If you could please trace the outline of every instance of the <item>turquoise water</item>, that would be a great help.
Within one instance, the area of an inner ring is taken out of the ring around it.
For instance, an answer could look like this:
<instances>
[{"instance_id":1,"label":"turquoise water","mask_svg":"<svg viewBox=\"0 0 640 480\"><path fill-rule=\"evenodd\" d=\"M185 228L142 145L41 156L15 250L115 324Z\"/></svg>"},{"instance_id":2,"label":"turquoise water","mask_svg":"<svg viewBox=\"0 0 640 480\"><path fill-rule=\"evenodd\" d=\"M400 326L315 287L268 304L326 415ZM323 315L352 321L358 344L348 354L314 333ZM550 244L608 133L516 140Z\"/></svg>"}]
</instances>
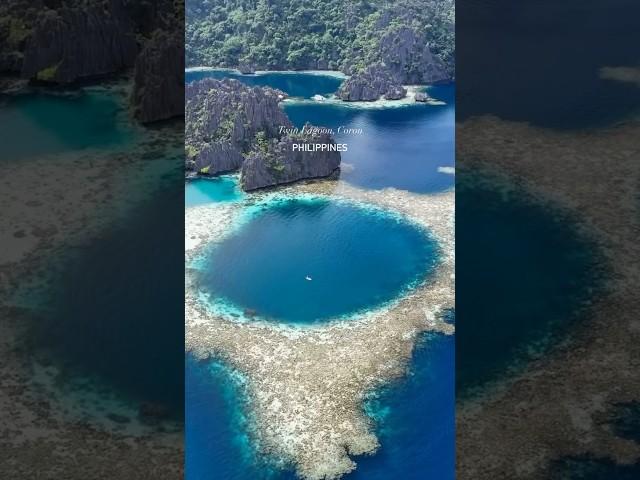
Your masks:
<instances>
[{"instance_id":1,"label":"turquoise water","mask_svg":"<svg viewBox=\"0 0 640 480\"><path fill-rule=\"evenodd\" d=\"M343 80L334 76L324 75L272 72L255 75L243 75L229 71L187 71L185 74L185 80L187 83L205 78L210 78L219 79L230 78L238 80L250 86L267 86L281 90L293 97L310 98L317 94L326 96L336 92L341 84Z\"/></svg>"},{"instance_id":2,"label":"turquoise water","mask_svg":"<svg viewBox=\"0 0 640 480\"><path fill-rule=\"evenodd\" d=\"M244 309L250 309L265 318L294 323L307 323L352 313L382 304L394 298L409 286L422 280L434 268L437 258L437 244L420 228L380 211L321 199L306 200L294 199L270 205L213 249L208 255L200 281L201 288Z\"/></svg>"},{"instance_id":3,"label":"turquoise water","mask_svg":"<svg viewBox=\"0 0 640 480\"><path fill-rule=\"evenodd\" d=\"M0 136L4 160L18 159L38 155L77 151L90 148L95 149L123 146L132 141L135 136L135 131L129 121L125 102L114 93L106 91L82 91L64 94L38 93L0 97L0 122L2 129Z\"/></svg>"},{"instance_id":4,"label":"turquoise water","mask_svg":"<svg viewBox=\"0 0 640 480\"><path fill-rule=\"evenodd\" d=\"M189 181L185 183L185 204L187 207L201 205L213 202L228 202L238 200L242 198L243 194L239 187L237 179L234 177L222 176L213 178L200 178Z\"/></svg>"}]
</instances>

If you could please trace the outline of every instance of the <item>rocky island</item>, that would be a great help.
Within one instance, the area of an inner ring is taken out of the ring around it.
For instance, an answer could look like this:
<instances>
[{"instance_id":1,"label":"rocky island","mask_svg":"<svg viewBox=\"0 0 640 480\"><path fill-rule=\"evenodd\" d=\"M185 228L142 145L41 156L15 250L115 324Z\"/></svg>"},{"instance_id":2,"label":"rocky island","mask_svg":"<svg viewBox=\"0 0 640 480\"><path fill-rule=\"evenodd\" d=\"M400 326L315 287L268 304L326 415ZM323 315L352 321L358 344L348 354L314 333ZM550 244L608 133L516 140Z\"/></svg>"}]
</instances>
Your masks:
<instances>
[{"instance_id":1,"label":"rocky island","mask_svg":"<svg viewBox=\"0 0 640 480\"><path fill-rule=\"evenodd\" d=\"M287 96L283 92L270 88L248 87L235 80L229 79L221 80L205 79L187 85L185 95L186 130L185 135L187 175L211 175L240 170L240 184L245 191L285 184L305 179L328 177L338 173L341 159L339 151L301 151L293 148L293 144L335 144L333 137L329 134L309 126L298 132L278 105Z\"/></svg>"},{"instance_id":2,"label":"rocky island","mask_svg":"<svg viewBox=\"0 0 640 480\"><path fill-rule=\"evenodd\" d=\"M380 39L379 52L380 61L363 69L359 69L355 66L350 66L347 70L352 71L352 75L341 87L336 96L346 101L374 101L382 97L388 100L396 100L404 98L407 92L403 85L414 84L434 84L451 82L453 78L447 70L443 61L432 53L424 36L406 25L388 32Z\"/></svg>"}]
</instances>

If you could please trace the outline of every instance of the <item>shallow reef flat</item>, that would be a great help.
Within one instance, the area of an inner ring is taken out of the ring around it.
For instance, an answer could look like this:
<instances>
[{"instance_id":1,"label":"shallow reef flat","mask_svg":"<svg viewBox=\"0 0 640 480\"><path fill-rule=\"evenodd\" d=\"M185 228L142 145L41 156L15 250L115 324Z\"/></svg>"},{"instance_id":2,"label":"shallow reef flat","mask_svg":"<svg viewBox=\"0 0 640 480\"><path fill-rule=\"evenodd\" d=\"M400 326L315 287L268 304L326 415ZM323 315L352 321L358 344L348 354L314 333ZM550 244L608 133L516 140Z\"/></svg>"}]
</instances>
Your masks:
<instances>
[{"instance_id":1,"label":"shallow reef flat","mask_svg":"<svg viewBox=\"0 0 640 480\"><path fill-rule=\"evenodd\" d=\"M339 181L324 181L285 187L273 192L260 192L249 195L244 202L254 203L279 197L320 196L372 205L396 212L428 229L441 247L440 263L432 277L405 296L382 308L347 319L341 318L318 325L299 327L252 320L243 321L213 310L198 292L193 273L187 267L186 284L186 348L198 359L220 358L246 379L247 410L252 422L251 435L258 451L293 466L301 477L308 479L336 479L357 468L352 456L374 453L380 446L371 419L362 411L366 395L374 389L405 373L419 334L428 331L452 334L455 327L443 320L439 312L453 306L454 298L454 195L453 191L428 196L390 189L376 191L362 190ZM228 234L246 206L242 201L233 204L197 206L186 210L186 264L197 258L204 248Z\"/></svg>"},{"instance_id":2,"label":"shallow reef flat","mask_svg":"<svg viewBox=\"0 0 640 480\"><path fill-rule=\"evenodd\" d=\"M550 478L553 462L564 457L590 455L596 458L608 457L621 464L639 462L640 444L616 435L610 424L616 404L635 401L640 397L640 377L636 374L640 360L640 324L638 320L640 281L640 199L637 194L640 183L640 124L633 122L590 132L552 131L490 117L479 117L460 124L457 129L458 145L457 160L458 172L485 170L503 176L508 184L526 188L542 205L548 205L550 213L560 211L568 213L577 220L581 233L595 240L602 253L602 268L606 275L606 287L587 307L574 324L571 336L543 357L531 362L524 371L488 388L483 395L464 401L457 409L458 474L460 479L503 478L524 479Z\"/></svg>"},{"instance_id":3,"label":"shallow reef flat","mask_svg":"<svg viewBox=\"0 0 640 480\"><path fill-rule=\"evenodd\" d=\"M382 97L373 101L345 101L338 98L335 94L320 98L306 99L291 97L284 100L282 104L315 104L319 103L339 106L347 108L364 109L378 109L395 108L419 105L444 106L446 102L429 97L423 102L416 101L416 95L424 91L425 87L420 85L406 85L402 86L407 90L406 96L397 100L390 100Z\"/></svg>"}]
</instances>

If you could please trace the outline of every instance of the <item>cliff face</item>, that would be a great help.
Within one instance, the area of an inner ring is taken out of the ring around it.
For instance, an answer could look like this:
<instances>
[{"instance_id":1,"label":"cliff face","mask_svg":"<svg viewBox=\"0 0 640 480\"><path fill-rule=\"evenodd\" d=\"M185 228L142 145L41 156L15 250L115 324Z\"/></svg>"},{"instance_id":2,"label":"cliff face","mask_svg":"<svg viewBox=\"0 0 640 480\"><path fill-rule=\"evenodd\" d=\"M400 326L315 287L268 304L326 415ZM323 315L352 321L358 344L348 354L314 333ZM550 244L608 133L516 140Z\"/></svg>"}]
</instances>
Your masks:
<instances>
[{"instance_id":1,"label":"cliff face","mask_svg":"<svg viewBox=\"0 0 640 480\"><path fill-rule=\"evenodd\" d=\"M362 72L358 74L353 75L342 84L337 94L339 98L345 101L373 101L377 100L382 96L388 99L397 99L402 98L406 95L406 91L385 65L381 64L376 64L369 67Z\"/></svg>"},{"instance_id":2,"label":"cliff face","mask_svg":"<svg viewBox=\"0 0 640 480\"><path fill-rule=\"evenodd\" d=\"M373 101L383 97L390 100L404 98L406 91L401 85L414 84L433 84L444 83L454 80L442 61L432 53L424 36L416 32L413 28L406 26L400 26L384 34L380 40L378 57L381 61L359 71L355 65L347 65L345 69L353 75L341 86L337 96L343 100L350 101Z\"/></svg>"},{"instance_id":3,"label":"cliff face","mask_svg":"<svg viewBox=\"0 0 640 480\"><path fill-rule=\"evenodd\" d=\"M306 135L285 133L284 129L292 129L292 124L278 105L285 97L284 93L270 88L248 87L235 80L227 79L223 80L206 79L186 85L185 91L186 105L186 135L187 171L211 175L240 169L242 188L247 191L291 182L303 179L330 176L340 167L340 152L309 152L293 151L293 143L318 143L331 144L335 142L329 135L313 130Z\"/></svg>"},{"instance_id":4,"label":"cliff face","mask_svg":"<svg viewBox=\"0 0 640 480\"><path fill-rule=\"evenodd\" d=\"M394 78L403 84L431 84L451 81L451 77L447 72L444 64L439 58L432 54L425 36L416 32L412 27L402 26L386 33L380 40L380 56Z\"/></svg>"},{"instance_id":5,"label":"cliff face","mask_svg":"<svg viewBox=\"0 0 640 480\"><path fill-rule=\"evenodd\" d=\"M264 150L254 150L248 155L241 168L241 176L240 181L242 188L246 191L288 183L304 179L311 179L331 176L339 170L341 159L340 152L303 151L293 150L293 145L335 144L334 140L329 134L319 133L320 134L288 135L279 140L272 141Z\"/></svg>"},{"instance_id":6,"label":"cliff face","mask_svg":"<svg viewBox=\"0 0 640 480\"><path fill-rule=\"evenodd\" d=\"M185 89L185 142L187 146L187 167L192 170L203 172L211 175L240 168L243 158L242 154L251 148L259 131L268 138L278 137L279 126L291 127L289 120L277 104L286 97L284 93L270 88L249 88L237 81L228 79L223 80L205 79L187 85Z\"/></svg>"},{"instance_id":7,"label":"cliff face","mask_svg":"<svg viewBox=\"0 0 640 480\"><path fill-rule=\"evenodd\" d=\"M134 85L131 99L131 103L135 116L144 123L167 119L181 115L184 111L184 60L181 37L177 35L171 35L161 31L156 31L153 36L146 44L136 60L135 64Z\"/></svg>"},{"instance_id":8,"label":"cliff face","mask_svg":"<svg viewBox=\"0 0 640 480\"><path fill-rule=\"evenodd\" d=\"M56 83L71 83L82 79L106 75L133 66L138 50L133 28L119 2L112 0L107 10L98 5L81 8L62 8L58 10L44 10L38 17L26 43L21 71L21 77Z\"/></svg>"}]
</instances>

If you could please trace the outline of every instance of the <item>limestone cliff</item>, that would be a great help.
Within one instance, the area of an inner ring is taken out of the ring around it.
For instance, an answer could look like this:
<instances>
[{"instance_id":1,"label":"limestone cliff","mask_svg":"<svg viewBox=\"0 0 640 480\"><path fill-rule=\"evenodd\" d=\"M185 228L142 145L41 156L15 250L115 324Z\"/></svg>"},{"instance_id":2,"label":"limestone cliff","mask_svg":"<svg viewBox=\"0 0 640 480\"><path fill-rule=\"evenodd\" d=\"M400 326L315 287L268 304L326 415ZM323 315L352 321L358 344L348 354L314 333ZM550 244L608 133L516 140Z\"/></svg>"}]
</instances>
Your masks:
<instances>
[{"instance_id":1,"label":"limestone cliff","mask_svg":"<svg viewBox=\"0 0 640 480\"><path fill-rule=\"evenodd\" d=\"M425 35L408 26L400 26L386 33L380 40L380 57L389 70L394 79L403 84L436 84L451 81L452 77L447 71L443 62L431 52Z\"/></svg>"},{"instance_id":2,"label":"limestone cliff","mask_svg":"<svg viewBox=\"0 0 640 480\"><path fill-rule=\"evenodd\" d=\"M68 85L88 80L96 80L123 72L129 72L135 65L133 93L131 97L132 108L137 118L146 123L183 115L184 101L184 57L183 52L184 22L184 0L160 0L152 2L139 2L131 0L4 0L0 5L0 89L7 90L29 81L52 85ZM25 81L17 82L19 76Z\"/></svg>"},{"instance_id":3,"label":"limestone cliff","mask_svg":"<svg viewBox=\"0 0 640 480\"><path fill-rule=\"evenodd\" d=\"M345 101L373 101L377 100L382 96L388 99L397 99L402 98L406 95L406 91L398 81L393 76L388 68L382 64L376 64L369 67L362 72L351 77L342 84L337 94L339 98Z\"/></svg>"},{"instance_id":4,"label":"limestone cliff","mask_svg":"<svg viewBox=\"0 0 640 480\"><path fill-rule=\"evenodd\" d=\"M136 118L145 123L166 119L182 115L184 111L184 60L181 36L174 35L158 30L147 43L137 58L135 64L134 83L131 102Z\"/></svg>"},{"instance_id":5,"label":"limestone cliff","mask_svg":"<svg viewBox=\"0 0 640 480\"><path fill-rule=\"evenodd\" d=\"M339 170L340 152L311 152L293 151L293 143L335 144L330 135L307 127L307 133L292 133L293 126L278 104L287 96L282 92L271 88L249 87L233 79L215 80L210 78L187 84L185 93L186 105L185 109L186 167L189 174L195 173L213 175L225 172L240 170L242 188L247 191L311 178L326 177Z\"/></svg>"},{"instance_id":6,"label":"limestone cliff","mask_svg":"<svg viewBox=\"0 0 640 480\"><path fill-rule=\"evenodd\" d=\"M258 148L250 152L243 163L241 169L241 186L246 191L283 184L291 183L298 180L328 177L338 172L341 160L340 152L294 150L293 145L311 145L315 144L332 145L336 143L330 134L322 133L304 134L286 135L279 140L274 139L262 148Z\"/></svg>"},{"instance_id":7,"label":"limestone cliff","mask_svg":"<svg viewBox=\"0 0 640 480\"><path fill-rule=\"evenodd\" d=\"M112 0L107 8L97 4L78 8L63 7L57 10L45 9L39 13L26 43L21 70L21 77L60 84L70 83L87 78L103 76L133 66L138 52L138 48L132 24L118 1Z\"/></svg>"}]
</instances>

